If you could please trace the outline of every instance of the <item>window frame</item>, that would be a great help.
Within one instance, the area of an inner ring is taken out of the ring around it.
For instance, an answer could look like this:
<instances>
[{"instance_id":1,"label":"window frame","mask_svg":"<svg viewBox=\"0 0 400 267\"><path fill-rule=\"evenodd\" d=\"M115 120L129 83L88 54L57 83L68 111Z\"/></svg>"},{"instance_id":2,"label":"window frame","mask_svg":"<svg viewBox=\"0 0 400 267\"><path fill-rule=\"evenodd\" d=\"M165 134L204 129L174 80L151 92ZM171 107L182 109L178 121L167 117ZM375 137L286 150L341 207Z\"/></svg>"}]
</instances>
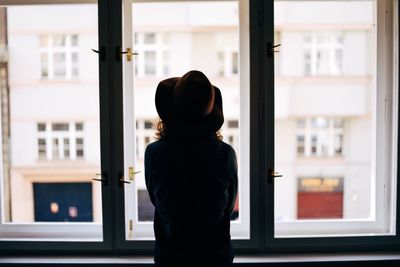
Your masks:
<instances>
[{"instance_id":1,"label":"window frame","mask_svg":"<svg viewBox=\"0 0 400 267\"><path fill-rule=\"evenodd\" d=\"M124 139L125 147L136 148L135 138L139 137L139 131L133 132L132 125L138 124L139 120L135 120L135 111L131 101L134 97L132 86L135 76L131 76L133 64L124 60L123 65L124 74L127 73L123 78L124 88L123 104L124 110L124 114L131 114L131 116L124 116L123 121L128 124L124 128L124 136L120 137ZM127 247L134 242L138 240L146 240L153 237L153 223L137 221L138 216L136 209L128 208L126 211L124 221L129 232L126 235L126 241L122 241ZM238 203L241 207L243 216L238 220L232 222L231 229L232 239L245 239L249 234L249 209L245 207L249 206L249 196L245 194L248 192L248 181L239 179L240 185L244 188L242 192L247 192L240 194ZM148 2L141 0L124 0L123 3L123 43L124 51L133 46L135 52L135 47L131 39L133 31L132 10L131 6L135 3L143 3ZM240 27L239 32L245 37L240 39L242 50L246 52L241 54L243 61L248 61L245 56L248 52L248 39L249 33L245 26L249 16L247 11L249 3L245 0L237 1L237 3L243 11L239 12ZM237 129L244 141L238 156L246 159L239 170L239 176L248 178L249 173L248 150L245 144L249 143L248 131L249 127L244 127ZM130 203L137 203L137 197L138 183L135 178L129 181L132 183L123 189L127 189L125 194L125 206L130 207ZM125 155L124 160L125 164L130 164L120 174L124 173L124 177L129 177L128 168L139 168L135 165L137 156L128 152ZM241 103L241 108L245 112L240 112L240 119L247 117L249 108L248 98L249 92L240 91ZM240 81L242 88L249 88L248 68L249 64L243 64L246 66L241 72L242 75ZM170 0L159 0L156 2L175 2ZM196 0L199 2L207 2L207 0ZM224 135L225 124L222 129ZM244 125L249 123L243 120ZM224 121L228 121L227 117Z\"/></svg>"},{"instance_id":2,"label":"window frame","mask_svg":"<svg viewBox=\"0 0 400 267\"><path fill-rule=\"evenodd\" d=\"M269 55L268 44L273 44L274 36L274 1L265 1L249 0L249 24L242 27L249 27L250 35L249 49L250 79L250 108L249 128L258 130L250 131L250 198L250 240L233 240L236 253L295 252L384 250L397 249L400 242L399 233L392 237L379 236L373 237L290 238L280 239L274 238L274 188L267 171L274 161L273 153L274 149L274 90L265 90L274 86L274 60ZM64 254L128 254L152 254L154 241L134 241L129 244L125 243L124 196L123 189L117 181L124 169L123 120L123 95L122 62L117 53L122 46L122 0L109 1L105 0L98 0L99 30L99 47L103 54L99 58L106 58L99 61L101 152L101 163L102 173L108 175L108 183L102 186L103 222L103 242L54 242L32 241L0 241L0 254L7 255L24 253L45 254L55 253ZM59 1L43 0L0 0L0 5L69 3L74 4L83 2L79 0L63 0ZM400 229L400 215L396 213L396 229ZM396 183L395 191L400 193L400 183ZM400 207L400 196L396 200L396 207ZM397 142L396 152L400 151L400 142ZM400 100L398 95L395 100L398 104ZM400 75L397 65L396 76ZM85 2L92 3L97 1L87 0ZM115 208L115 203L123 203ZM47 224L40 227L48 229ZM16 227L25 227L25 225L16 225ZM398 123L396 130L400 132ZM397 59L399 54L397 49L396 53ZM400 162L396 161L398 169ZM397 0L397 9L400 7Z\"/></svg>"}]
</instances>

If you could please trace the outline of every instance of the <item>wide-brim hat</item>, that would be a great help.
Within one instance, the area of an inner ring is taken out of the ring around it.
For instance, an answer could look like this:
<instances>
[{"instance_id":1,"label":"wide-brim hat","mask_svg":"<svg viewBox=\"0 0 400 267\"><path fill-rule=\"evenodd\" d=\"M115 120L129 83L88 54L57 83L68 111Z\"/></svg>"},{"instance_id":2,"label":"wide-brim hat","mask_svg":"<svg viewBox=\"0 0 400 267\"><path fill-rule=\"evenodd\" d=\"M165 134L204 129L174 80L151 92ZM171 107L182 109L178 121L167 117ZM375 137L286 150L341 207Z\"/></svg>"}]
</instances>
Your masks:
<instances>
[{"instance_id":1,"label":"wide-brim hat","mask_svg":"<svg viewBox=\"0 0 400 267\"><path fill-rule=\"evenodd\" d=\"M158 114L170 132L190 133L203 135L207 134L214 133L220 129L224 121L222 105L222 98L220 90L211 84L207 77L200 71L193 70L180 77L175 77L166 79L160 82L157 87L155 97L155 103Z\"/></svg>"}]
</instances>

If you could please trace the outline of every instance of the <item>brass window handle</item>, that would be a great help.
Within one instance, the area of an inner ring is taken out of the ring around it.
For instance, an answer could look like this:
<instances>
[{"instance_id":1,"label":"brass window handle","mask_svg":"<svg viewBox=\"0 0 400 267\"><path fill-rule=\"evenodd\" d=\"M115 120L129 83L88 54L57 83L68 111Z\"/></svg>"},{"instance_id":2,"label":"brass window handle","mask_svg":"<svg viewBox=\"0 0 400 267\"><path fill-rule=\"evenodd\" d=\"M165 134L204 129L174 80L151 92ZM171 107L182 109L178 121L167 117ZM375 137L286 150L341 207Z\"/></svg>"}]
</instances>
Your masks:
<instances>
[{"instance_id":1,"label":"brass window handle","mask_svg":"<svg viewBox=\"0 0 400 267\"><path fill-rule=\"evenodd\" d=\"M129 167L128 170L128 172L129 180L132 181L134 180L134 176L142 171L135 171L133 167Z\"/></svg>"},{"instance_id":2,"label":"brass window handle","mask_svg":"<svg viewBox=\"0 0 400 267\"><path fill-rule=\"evenodd\" d=\"M122 59L122 55L125 54L126 54L127 61L131 61L132 60L132 56L135 55L140 55L136 52L132 52L132 49L131 48L127 48L126 51L122 51L122 49L118 47L116 49L116 56L118 61L120 61Z\"/></svg>"}]
</instances>

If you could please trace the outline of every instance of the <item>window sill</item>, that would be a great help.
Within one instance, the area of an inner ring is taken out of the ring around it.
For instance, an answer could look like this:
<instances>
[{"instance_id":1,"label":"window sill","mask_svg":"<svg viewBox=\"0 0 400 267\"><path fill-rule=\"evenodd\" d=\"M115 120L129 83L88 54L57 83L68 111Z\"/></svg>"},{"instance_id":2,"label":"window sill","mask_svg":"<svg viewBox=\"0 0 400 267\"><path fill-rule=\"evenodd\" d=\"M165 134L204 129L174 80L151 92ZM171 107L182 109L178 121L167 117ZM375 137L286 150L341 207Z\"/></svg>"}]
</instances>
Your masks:
<instances>
[{"instance_id":1,"label":"window sill","mask_svg":"<svg viewBox=\"0 0 400 267\"><path fill-rule=\"evenodd\" d=\"M384 261L386 266L399 266L400 262L400 252L392 252L390 253L343 253L321 254L283 254L267 255L245 256L235 256L235 266L246 266L253 265L260 266L260 264L276 264L288 266L295 265L296 267L298 263L320 263L317 265L323 265L331 263L345 262L350 264L367 262L369 266L381 266ZM93 265L112 266L119 265L142 266L152 265L153 261L153 256L119 256L115 257L111 256L62 256L29 256L22 257L17 255L14 257L0 257L0 265L12 265L41 264L54 266L61 265Z\"/></svg>"}]
</instances>

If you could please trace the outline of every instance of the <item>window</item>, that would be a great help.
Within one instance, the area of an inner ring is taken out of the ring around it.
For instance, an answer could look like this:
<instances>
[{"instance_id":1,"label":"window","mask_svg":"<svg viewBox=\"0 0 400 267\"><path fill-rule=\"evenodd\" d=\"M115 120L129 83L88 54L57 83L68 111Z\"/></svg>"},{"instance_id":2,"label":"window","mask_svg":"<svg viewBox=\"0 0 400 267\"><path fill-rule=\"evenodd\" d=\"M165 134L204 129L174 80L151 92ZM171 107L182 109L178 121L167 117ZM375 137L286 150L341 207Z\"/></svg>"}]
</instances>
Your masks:
<instances>
[{"instance_id":1,"label":"window","mask_svg":"<svg viewBox=\"0 0 400 267\"><path fill-rule=\"evenodd\" d=\"M70 79L79 77L78 46L78 35L74 34L68 34L66 35L39 35L40 43L40 51L41 77L44 79Z\"/></svg>"},{"instance_id":2,"label":"window","mask_svg":"<svg viewBox=\"0 0 400 267\"><path fill-rule=\"evenodd\" d=\"M154 91L158 81L165 77L180 76L189 69L201 69L223 93L225 122L221 130L224 140L235 147L239 162L239 194L231 224L231 231L236 251L254 252L328 250L338 248L348 250L398 248L400 236L394 224L399 220L397 203L398 53L398 34L392 30L398 28L397 1L388 0L336 1L250 1L125 1L121 10L119 1L99 1L98 6L93 4L37 5L31 0L29 5L7 6L7 33L8 65L0 64L0 79L2 151L0 185L0 248L9 250L94 252L121 253L153 250L152 208L145 188L143 172L143 156L146 146L154 140L157 116L154 106ZM130 48L140 54L129 61L115 57L115 47ZM277 54L266 50L267 43L282 44ZM78 76L83 81L75 84L64 80ZM106 58L89 51L106 49ZM38 76L55 82L34 82ZM5 20L0 11L0 23Z\"/></svg>"},{"instance_id":3,"label":"window","mask_svg":"<svg viewBox=\"0 0 400 267\"><path fill-rule=\"evenodd\" d=\"M140 55L136 57L135 66L135 73L139 78L148 77L163 77L169 75L170 70L169 53L169 33L165 32L134 32L134 51Z\"/></svg>"},{"instance_id":4,"label":"window","mask_svg":"<svg viewBox=\"0 0 400 267\"><path fill-rule=\"evenodd\" d=\"M271 240L290 246L290 242L312 244L308 237L319 238L328 242L333 237L345 242L349 236L357 236L361 242L373 242L365 236L396 236L394 228L395 215L394 211L396 195L393 187L396 183L396 159L398 111L391 101L397 102L397 91L392 82L378 82L393 77L393 58L394 40L385 27L391 27L391 19L379 20L380 16L388 13L394 1L275 1L275 30L280 29L282 45L280 49L280 70L283 75L274 81L274 93L275 115L274 159L275 173L279 172L283 177L272 178L267 185L273 187L275 228ZM308 19L290 14L320 14ZM299 43L294 40L303 41L304 53L300 54ZM315 79L308 79L308 76L319 76Z\"/></svg>"},{"instance_id":5,"label":"window","mask_svg":"<svg viewBox=\"0 0 400 267\"><path fill-rule=\"evenodd\" d=\"M41 160L72 159L84 159L84 148L83 127L83 123L79 122L80 123L47 123L47 127L45 123L37 123L37 127L38 131L37 133L38 139L38 159ZM75 147L74 153L71 153L71 147ZM70 138L73 136L77 137L74 139ZM47 151L51 151L51 153L47 154ZM47 131L46 129L52 129ZM75 125L75 129L73 128Z\"/></svg>"},{"instance_id":6,"label":"window","mask_svg":"<svg viewBox=\"0 0 400 267\"><path fill-rule=\"evenodd\" d=\"M233 119L231 120L227 120L223 127L222 128L223 141L224 141L231 145L235 150L235 151L239 151L239 124L237 119Z\"/></svg>"},{"instance_id":7,"label":"window","mask_svg":"<svg viewBox=\"0 0 400 267\"><path fill-rule=\"evenodd\" d=\"M100 141L100 110L105 111L104 105L99 106L99 89L98 60L90 48L97 48L98 39L97 3L64 4L60 2L55 5L42 3L38 6L36 1L23 1L16 5L2 6L5 2L0 2L0 51L4 48L8 56L5 61L0 60L0 91L1 131L2 137L0 162L1 166L0 185L0 243L1 249L14 247L9 244L15 242L15 248L34 247L29 242L43 241L48 250L58 249L69 241L75 249L87 242L93 247L103 247L102 188L100 183L91 179L100 178L105 169L100 162L109 156L104 152L104 146ZM72 83L68 80L77 79L79 75L80 83ZM46 82L38 82L38 78L50 81ZM103 129L102 136L107 136Z\"/></svg>"},{"instance_id":8,"label":"window","mask_svg":"<svg viewBox=\"0 0 400 267\"><path fill-rule=\"evenodd\" d=\"M239 72L239 55L237 51L238 50L234 50L224 49L226 50L217 52L218 63L218 75L222 76L227 77L237 76Z\"/></svg>"},{"instance_id":9,"label":"window","mask_svg":"<svg viewBox=\"0 0 400 267\"><path fill-rule=\"evenodd\" d=\"M307 76L330 75L341 75L343 71L342 66L343 62L344 34L341 32L335 32L332 31L328 32L320 32L304 33L304 74Z\"/></svg>"},{"instance_id":10,"label":"window","mask_svg":"<svg viewBox=\"0 0 400 267\"><path fill-rule=\"evenodd\" d=\"M316 117L318 118L304 119L298 119L296 122L297 129L296 137L297 157L325 157L342 156L343 149L344 121L343 117L334 119L322 117Z\"/></svg>"},{"instance_id":11,"label":"window","mask_svg":"<svg viewBox=\"0 0 400 267\"><path fill-rule=\"evenodd\" d=\"M177 2L161 1L159 2L134 2L124 10L126 19L131 17L132 22L128 19L125 23L132 25L132 29L124 29L124 47L134 46L134 50L139 52L137 59L132 65L126 61L124 65L124 144L136 148L132 149L124 149L124 158L125 166L124 175L130 183L125 185L125 202L126 240L128 245L130 241L146 239L154 240L152 224L148 215L153 209L145 192L146 188L143 171L144 167L144 153L147 145L155 140L155 126L158 120L158 116L154 105L154 93L155 85L159 82L163 63L160 58L162 51L167 51L175 61L170 64L170 70L167 77L181 76L191 69L197 69L203 71L222 92L224 99L224 114L226 119L221 131L224 141L232 145L236 151L241 165L240 195L237 199L232 220L232 236L237 239L249 237L249 200L248 185L249 181L247 152L249 140L248 135L248 120L243 124L239 123L239 118L248 116L247 99L249 93L248 88L248 65L244 66L240 65L242 55L248 55L248 47L239 51L239 36L244 43L249 36L245 29L239 30L239 1L200 1ZM168 21L161 19L167 10L174 17L179 19ZM189 22L183 18L191 16L199 20ZM227 17L220 21L220 12L226 12ZM138 78L130 78L130 73L135 72ZM217 58L220 50L223 54L223 58ZM238 79L224 79L229 77L235 77ZM151 12L152 22L148 21ZM220 27L220 23L224 23L225 27ZM129 174L139 172L133 176ZM240 96L245 97L242 101Z\"/></svg>"}]
</instances>

